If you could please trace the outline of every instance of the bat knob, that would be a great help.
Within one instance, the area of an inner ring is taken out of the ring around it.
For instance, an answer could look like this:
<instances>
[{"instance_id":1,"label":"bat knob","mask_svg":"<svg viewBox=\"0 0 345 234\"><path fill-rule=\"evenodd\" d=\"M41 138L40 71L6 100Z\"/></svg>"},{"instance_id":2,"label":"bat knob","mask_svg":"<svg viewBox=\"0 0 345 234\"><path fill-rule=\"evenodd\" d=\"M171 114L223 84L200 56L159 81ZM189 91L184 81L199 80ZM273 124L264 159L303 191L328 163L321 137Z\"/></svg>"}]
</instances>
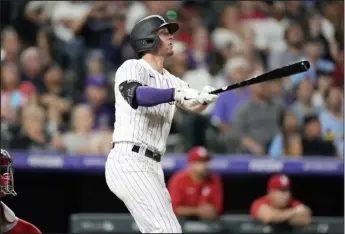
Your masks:
<instances>
[{"instance_id":1,"label":"bat knob","mask_svg":"<svg viewBox=\"0 0 345 234\"><path fill-rule=\"evenodd\" d=\"M310 62L306 60L302 60L304 61L301 61L301 65L302 65L304 70L307 71L309 70L310 66Z\"/></svg>"}]
</instances>

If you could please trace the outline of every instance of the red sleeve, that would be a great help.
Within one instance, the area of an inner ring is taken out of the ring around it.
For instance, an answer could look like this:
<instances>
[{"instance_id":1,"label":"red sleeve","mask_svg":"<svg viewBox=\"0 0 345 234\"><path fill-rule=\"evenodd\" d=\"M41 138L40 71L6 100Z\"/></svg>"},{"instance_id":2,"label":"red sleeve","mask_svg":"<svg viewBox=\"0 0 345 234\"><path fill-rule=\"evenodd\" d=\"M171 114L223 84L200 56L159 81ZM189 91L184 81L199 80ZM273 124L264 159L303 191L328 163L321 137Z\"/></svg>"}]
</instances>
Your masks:
<instances>
[{"instance_id":1,"label":"red sleeve","mask_svg":"<svg viewBox=\"0 0 345 234\"><path fill-rule=\"evenodd\" d=\"M222 213L223 207L223 186L221 178L217 175L215 175L213 181L213 189L211 196L212 196L211 201L212 199L212 203L216 209L218 215L220 215Z\"/></svg>"},{"instance_id":2,"label":"red sleeve","mask_svg":"<svg viewBox=\"0 0 345 234\"><path fill-rule=\"evenodd\" d=\"M174 174L170 179L168 183L168 188L171 198L172 206L175 213L176 213L176 208L182 204L182 189L184 185L183 180L181 180L181 176L177 176L180 174Z\"/></svg>"},{"instance_id":3,"label":"red sleeve","mask_svg":"<svg viewBox=\"0 0 345 234\"><path fill-rule=\"evenodd\" d=\"M258 211L261 205L265 204L264 203L262 199L258 199L254 201L251 205L250 211L250 215L253 217L256 217Z\"/></svg>"},{"instance_id":4,"label":"red sleeve","mask_svg":"<svg viewBox=\"0 0 345 234\"><path fill-rule=\"evenodd\" d=\"M292 200L290 203L290 207L292 208L297 207L297 206L302 204L300 201L296 200Z\"/></svg>"},{"instance_id":5,"label":"red sleeve","mask_svg":"<svg viewBox=\"0 0 345 234\"><path fill-rule=\"evenodd\" d=\"M24 220L20 219L18 219L18 221L16 225L8 232L6 233L9 234L29 233L36 234L41 234L40 230L32 224Z\"/></svg>"}]
</instances>

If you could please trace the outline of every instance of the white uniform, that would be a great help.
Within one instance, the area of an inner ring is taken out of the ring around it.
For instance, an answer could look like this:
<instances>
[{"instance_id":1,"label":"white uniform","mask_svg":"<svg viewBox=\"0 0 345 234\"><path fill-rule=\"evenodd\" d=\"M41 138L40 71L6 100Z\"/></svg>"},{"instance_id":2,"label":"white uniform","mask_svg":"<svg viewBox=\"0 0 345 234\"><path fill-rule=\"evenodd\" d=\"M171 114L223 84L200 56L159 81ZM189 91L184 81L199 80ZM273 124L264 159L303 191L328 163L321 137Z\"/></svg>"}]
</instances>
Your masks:
<instances>
[{"instance_id":1,"label":"white uniform","mask_svg":"<svg viewBox=\"0 0 345 234\"><path fill-rule=\"evenodd\" d=\"M1 201L0 204L1 207L0 208L1 211L0 216L1 220L0 225L0 229L1 233L6 232L8 232L14 228L18 222L18 219L14 213L6 204Z\"/></svg>"},{"instance_id":2,"label":"white uniform","mask_svg":"<svg viewBox=\"0 0 345 234\"><path fill-rule=\"evenodd\" d=\"M114 149L109 153L106 165L106 180L110 190L122 200L125 204L134 218L141 232L146 233L181 233L181 227L173 211L171 203L170 196L165 184L163 171L160 164L152 159L144 156L145 149L149 149L162 155L166 152L166 143L170 130L173 117L176 110L176 103L167 103L158 105L151 107L139 107L135 110L129 105L120 92L119 85L125 81L135 81L150 87L163 89L172 88L180 88L188 86L185 82L164 70L164 74L160 74L155 70L143 59L137 60L132 59L125 62L118 70L115 76L115 84L114 89L116 102L115 106L116 110L116 121L114 125L113 141L115 145ZM138 154L132 151L133 145L141 146Z\"/></svg>"}]
</instances>

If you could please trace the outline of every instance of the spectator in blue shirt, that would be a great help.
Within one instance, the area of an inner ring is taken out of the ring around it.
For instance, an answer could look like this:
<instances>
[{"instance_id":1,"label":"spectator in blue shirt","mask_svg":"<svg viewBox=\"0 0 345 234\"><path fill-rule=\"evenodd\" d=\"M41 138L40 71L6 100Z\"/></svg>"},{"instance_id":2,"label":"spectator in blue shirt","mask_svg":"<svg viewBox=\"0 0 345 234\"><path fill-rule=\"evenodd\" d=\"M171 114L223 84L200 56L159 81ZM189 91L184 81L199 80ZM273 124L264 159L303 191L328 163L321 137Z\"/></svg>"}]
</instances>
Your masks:
<instances>
[{"instance_id":1,"label":"spectator in blue shirt","mask_svg":"<svg viewBox=\"0 0 345 234\"><path fill-rule=\"evenodd\" d=\"M323 59L321 58L322 54L322 42L317 39L309 39L306 43L304 47L304 50L305 56L300 59L304 59L309 61L311 65L310 69L306 72L297 74L292 76L290 76L290 84L294 89L301 81L301 80L306 78L311 80L314 84L316 83L317 73L317 71L320 71L328 73L334 71L335 67L335 64L328 60Z\"/></svg>"},{"instance_id":2,"label":"spectator in blue shirt","mask_svg":"<svg viewBox=\"0 0 345 234\"><path fill-rule=\"evenodd\" d=\"M111 130L114 120L114 109L106 101L106 84L105 79L101 76L92 76L87 79L85 94L86 98L86 103L90 104L93 111L94 117L95 118L94 123L93 129L102 130Z\"/></svg>"},{"instance_id":3,"label":"spectator in blue shirt","mask_svg":"<svg viewBox=\"0 0 345 234\"><path fill-rule=\"evenodd\" d=\"M301 127L301 125L303 121L303 119L306 115L310 115L315 114L315 115L319 114L321 108L313 105L312 101L313 89L313 85L310 80L307 79L303 79L299 84L297 88L296 93L297 98L293 105L292 106L292 110L296 116L298 121Z\"/></svg>"},{"instance_id":4,"label":"spectator in blue shirt","mask_svg":"<svg viewBox=\"0 0 345 234\"><path fill-rule=\"evenodd\" d=\"M302 152L301 138L299 133L298 122L294 113L288 110L284 110L280 115L278 122L280 128L280 132L276 135L271 143L269 148L268 153L271 158L276 158L280 156L300 156Z\"/></svg>"},{"instance_id":5,"label":"spectator in blue shirt","mask_svg":"<svg viewBox=\"0 0 345 234\"><path fill-rule=\"evenodd\" d=\"M211 114L211 122L216 126L223 130L227 129L230 125L232 121L235 111L238 106L243 103L249 99L249 90L245 88L237 89L230 92L226 92L220 95L215 104L214 110ZM229 84L237 83L244 80L248 78L249 68L245 59L241 57L236 57L228 60L225 66L224 71L227 76Z\"/></svg>"},{"instance_id":6,"label":"spectator in blue shirt","mask_svg":"<svg viewBox=\"0 0 345 234\"><path fill-rule=\"evenodd\" d=\"M342 93L339 87L334 86L327 91L325 95L326 107L324 111L320 113L319 117L321 124L322 133L323 137L327 140L333 141L338 151L338 155L343 156L344 128L342 104L343 102L342 97Z\"/></svg>"}]
</instances>

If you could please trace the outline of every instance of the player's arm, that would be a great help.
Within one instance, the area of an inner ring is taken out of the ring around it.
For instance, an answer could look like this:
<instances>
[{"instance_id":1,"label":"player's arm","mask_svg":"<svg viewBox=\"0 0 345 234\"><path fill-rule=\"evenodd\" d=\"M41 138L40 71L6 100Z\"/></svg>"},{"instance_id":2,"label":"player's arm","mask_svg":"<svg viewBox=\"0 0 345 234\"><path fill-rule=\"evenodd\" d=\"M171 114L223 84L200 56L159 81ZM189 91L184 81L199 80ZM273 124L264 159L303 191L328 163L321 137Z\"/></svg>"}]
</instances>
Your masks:
<instances>
[{"instance_id":1,"label":"player's arm","mask_svg":"<svg viewBox=\"0 0 345 234\"><path fill-rule=\"evenodd\" d=\"M263 223L267 224L274 223L281 223L289 221L293 216L297 213L295 208L290 208L283 210L279 210L269 206L265 204L259 204L261 205L257 205L257 207L252 208L252 214L255 218ZM254 206L256 206L255 203Z\"/></svg>"},{"instance_id":2,"label":"player's arm","mask_svg":"<svg viewBox=\"0 0 345 234\"><path fill-rule=\"evenodd\" d=\"M310 209L306 206L302 204L300 204L295 207L296 211L297 210L295 214L290 218L289 223L294 226L306 226L310 224L311 222L312 213Z\"/></svg>"}]
</instances>

